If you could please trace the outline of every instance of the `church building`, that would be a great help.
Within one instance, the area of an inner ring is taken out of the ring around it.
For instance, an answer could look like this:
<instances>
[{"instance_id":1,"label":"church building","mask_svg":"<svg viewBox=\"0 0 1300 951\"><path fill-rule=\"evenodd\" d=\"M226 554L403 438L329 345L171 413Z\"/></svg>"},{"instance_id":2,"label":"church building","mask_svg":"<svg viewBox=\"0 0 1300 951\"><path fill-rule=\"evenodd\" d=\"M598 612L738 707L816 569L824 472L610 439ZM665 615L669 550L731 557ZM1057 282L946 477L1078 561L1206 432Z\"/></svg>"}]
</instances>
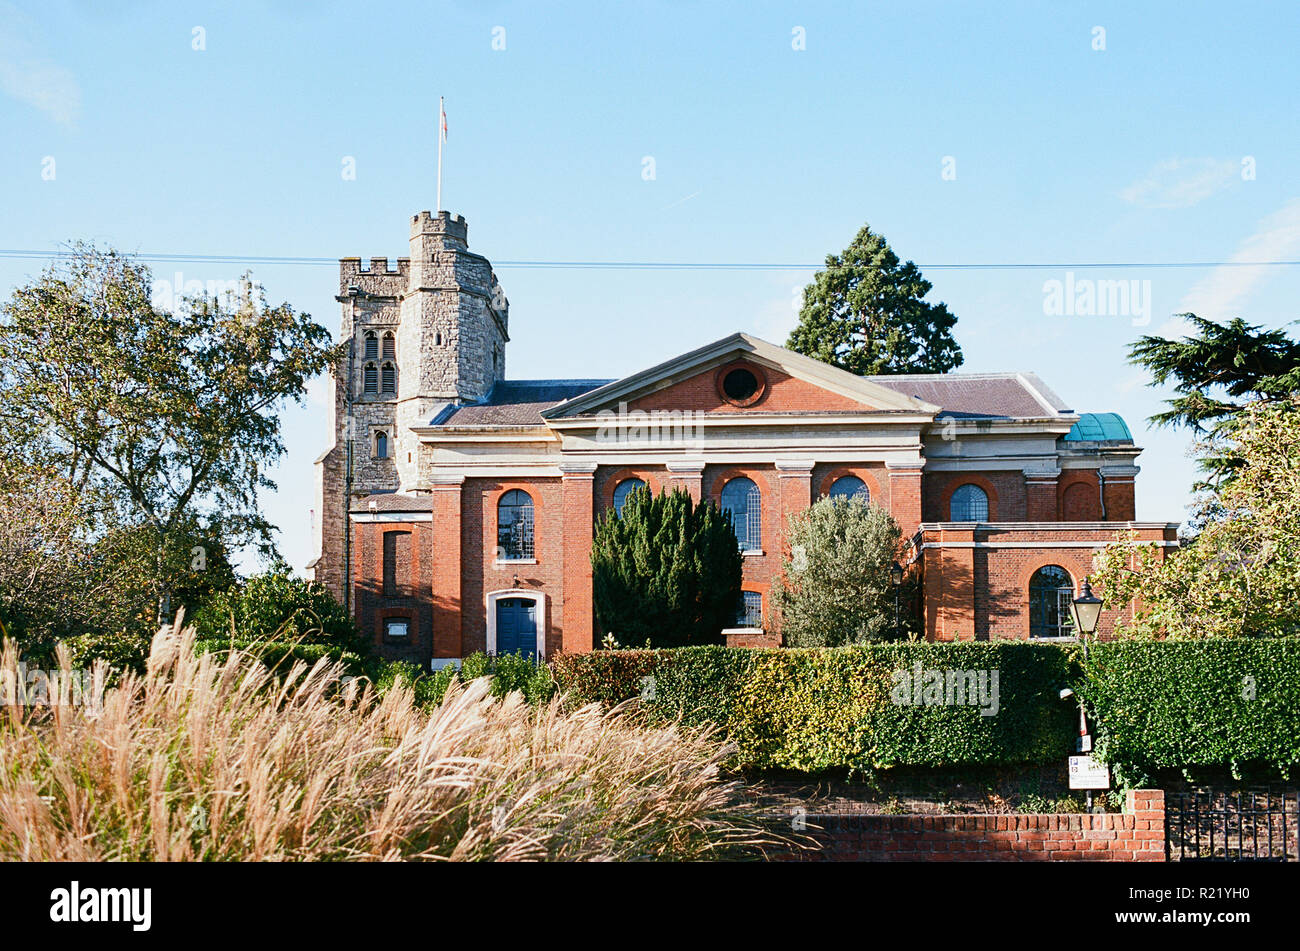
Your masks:
<instances>
[{"instance_id":1,"label":"church building","mask_svg":"<svg viewBox=\"0 0 1300 951\"><path fill-rule=\"evenodd\" d=\"M594 519L644 484L656 492L679 487L730 512L743 558L743 595L725 642L746 647L781 643L769 596L784 555L786 519L826 495L861 496L891 512L910 542L902 560L919 579L924 633L927 640L1048 639L1072 636L1068 608L1097 550L1125 531L1165 552L1177 546L1176 524L1134 521L1138 448L1120 416L1076 411L1031 371L860 377L740 332L620 379L511 380L506 372L510 306L487 258L469 250L464 218L423 212L411 218L409 258L341 259L339 293L347 355L335 375L331 448L317 460L317 556L308 570L344 603L383 656L436 666L475 652L590 651L602 637L593 608L590 556ZM1118 612L1107 605L1099 633L1109 634Z\"/></svg>"}]
</instances>

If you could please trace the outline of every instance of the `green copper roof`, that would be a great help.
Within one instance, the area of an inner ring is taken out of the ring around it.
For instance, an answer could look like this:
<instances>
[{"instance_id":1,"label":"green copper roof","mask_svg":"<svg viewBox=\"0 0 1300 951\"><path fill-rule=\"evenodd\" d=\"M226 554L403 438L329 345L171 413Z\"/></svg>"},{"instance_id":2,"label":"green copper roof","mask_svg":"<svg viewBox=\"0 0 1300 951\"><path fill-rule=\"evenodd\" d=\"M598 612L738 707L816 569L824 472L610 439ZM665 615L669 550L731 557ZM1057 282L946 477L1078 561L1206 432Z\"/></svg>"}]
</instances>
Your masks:
<instances>
[{"instance_id":1,"label":"green copper roof","mask_svg":"<svg viewBox=\"0 0 1300 951\"><path fill-rule=\"evenodd\" d=\"M1064 439L1068 441L1119 441L1132 442L1132 434L1121 416L1115 413L1083 413Z\"/></svg>"}]
</instances>

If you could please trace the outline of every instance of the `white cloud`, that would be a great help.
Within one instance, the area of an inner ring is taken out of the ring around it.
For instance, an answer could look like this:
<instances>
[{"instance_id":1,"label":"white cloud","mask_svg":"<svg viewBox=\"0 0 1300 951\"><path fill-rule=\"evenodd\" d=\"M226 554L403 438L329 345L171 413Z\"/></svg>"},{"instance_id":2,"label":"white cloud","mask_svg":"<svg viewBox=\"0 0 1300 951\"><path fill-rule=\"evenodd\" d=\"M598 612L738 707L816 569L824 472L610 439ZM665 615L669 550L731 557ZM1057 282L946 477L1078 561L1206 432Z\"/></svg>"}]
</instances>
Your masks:
<instances>
[{"instance_id":1,"label":"white cloud","mask_svg":"<svg viewBox=\"0 0 1300 951\"><path fill-rule=\"evenodd\" d=\"M1120 192L1120 198L1141 207L1159 209L1179 209L1193 206L1229 186L1239 176L1239 163L1231 159L1222 160L1210 158L1175 158L1160 162L1145 176Z\"/></svg>"},{"instance_id":2,"label":"white cloud","mask_svg":"<svg viewBox=\"0 0 1300 951\"><path fill-rule=\"evenodd\" d=\"M1265 266L1251 266L1252 262L1291 260L1300 255L1300 198L1289 201L1280 209L1261 220L1254 233L1242 241L1229 259L1230 265L1217 267L1189 290L1179 303L1178 312L1190 312L1207 319L1219 321L1245 315L1244 311L1250 295L1261 282L1278 269ZM1168 337L1181 336L1187 332L1186 323L1175 317L1160 328L1161 335Z\"/></svg>"},{"instance_id":3,"label":"white cloud","mask_svg":"<svg viewBox=\"0 0 1300 951\"><path fill-rule=\"evenodd\" d=\"M6 27L0 35L0 90L10 97L40 110L59 123L70 124L78 118L81 108L81 90L74 74L42 54L33 37L35 32L30 23L12 4L0 3L0 20Z\"/></svg>"}]
</instances>

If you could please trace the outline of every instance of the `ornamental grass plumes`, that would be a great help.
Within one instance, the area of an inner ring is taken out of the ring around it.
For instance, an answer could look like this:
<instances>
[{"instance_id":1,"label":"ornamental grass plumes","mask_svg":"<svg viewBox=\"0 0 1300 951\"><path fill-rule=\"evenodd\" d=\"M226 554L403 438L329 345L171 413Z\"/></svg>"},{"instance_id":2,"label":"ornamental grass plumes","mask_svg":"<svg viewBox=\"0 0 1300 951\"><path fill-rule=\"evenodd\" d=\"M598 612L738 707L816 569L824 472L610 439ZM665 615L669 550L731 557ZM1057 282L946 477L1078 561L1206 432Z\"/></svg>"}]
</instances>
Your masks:
<instances>
[{"instance_id":1,"label":"ornamental grass plumes","mask_svg":"<svg viewBox=\"0 0 1300 951\"><path fill-rule=\"evenodd\" d=\"M145 675L129 673L92 705L23 706L7 695L0 711L0 858L14 860L647 860L746 857L783 845L747 809L738 786L718 774L728 750L710 731L644 725L625 708L604 712L596 704L568 711L560 698L532 707L517 694L493 699L486 678L450 688L442 704L421 711L407 688L397 686L380 697L367 682L347 679L341 666L322 661L309 668L300 662L278 677L248 654L194 656L192 631L173 628L155 638ZM7 643L0 659L0 675L22 683L16 649ZM66 653L52 682L70 676Z\"/></svg>"}]
</instances>

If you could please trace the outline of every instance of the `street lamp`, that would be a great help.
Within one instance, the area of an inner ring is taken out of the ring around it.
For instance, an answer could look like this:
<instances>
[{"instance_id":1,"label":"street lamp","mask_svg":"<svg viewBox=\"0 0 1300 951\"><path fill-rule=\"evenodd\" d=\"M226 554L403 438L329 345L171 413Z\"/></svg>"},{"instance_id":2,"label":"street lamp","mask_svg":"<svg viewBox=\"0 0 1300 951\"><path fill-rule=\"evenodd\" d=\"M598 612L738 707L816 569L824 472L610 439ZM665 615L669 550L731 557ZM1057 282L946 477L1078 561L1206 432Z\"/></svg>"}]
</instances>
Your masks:
<instances>
[{"instance_id":1,"label":"street lamp","mask_svg":"<svg viewBox=\"0 0 1300 951\"><path fill-rule=\"evenodd\" d=\"M895 560L891 565L890 570L891 581L894 589L895 601L895 640L901 640L901 588L904 571L903 566Z\"/></svg>"},{"instance_id":2,"label":"street lamp","mask_svg":"<svg viewBox=\"0 0 1300 951\"><path fill-rule=\"evenodd\" d=\"M1072 601L1072 609L1075 625L1083 640L1084 656L1086 661L1088 637L1095 634L1104 600L1093 595L1089 580L1085 577L1082 583L1079 596Z\"/></svg>"}]
</instances>

